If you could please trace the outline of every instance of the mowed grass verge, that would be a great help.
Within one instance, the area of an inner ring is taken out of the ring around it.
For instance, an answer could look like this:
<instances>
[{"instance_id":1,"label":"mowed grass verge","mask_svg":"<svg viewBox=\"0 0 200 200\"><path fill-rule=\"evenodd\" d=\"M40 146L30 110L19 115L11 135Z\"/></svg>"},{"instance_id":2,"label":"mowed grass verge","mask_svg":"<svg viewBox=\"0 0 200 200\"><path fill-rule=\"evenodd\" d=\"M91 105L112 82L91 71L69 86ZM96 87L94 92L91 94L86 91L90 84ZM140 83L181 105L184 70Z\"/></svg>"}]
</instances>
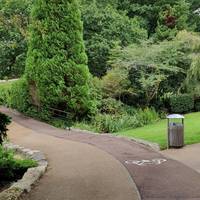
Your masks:
<instances>
[{"instance_id":1,"label":"mowed grass verge","mask_svg":"<svg viewBox=\"0 0 200 200\"><path fill-rule=\"evenodd\" d=\"M0 82L0 88L2 89L6 89L10 87L11 87L11 86L14 82L15 84L17 80L13 81Z\"/></svg>"},{"instance_id":2,"label":"mowed grass verge","mask_svg":"<svg viewBox=\"0 0 200 200\"><path fill-rule=\"evenodd\" d=\"M149 125L139 128L122 131L118 132L120 133L115 133L118 135L135 138L146 140L152 142L157 143L160 145L161 149L165 149L167 146L167 120L160 120L159 122ZM189 144L200 143L200 112L195 112L197 113L193 113L185 115L185 144Z\"/></svg>"}]
</instances>

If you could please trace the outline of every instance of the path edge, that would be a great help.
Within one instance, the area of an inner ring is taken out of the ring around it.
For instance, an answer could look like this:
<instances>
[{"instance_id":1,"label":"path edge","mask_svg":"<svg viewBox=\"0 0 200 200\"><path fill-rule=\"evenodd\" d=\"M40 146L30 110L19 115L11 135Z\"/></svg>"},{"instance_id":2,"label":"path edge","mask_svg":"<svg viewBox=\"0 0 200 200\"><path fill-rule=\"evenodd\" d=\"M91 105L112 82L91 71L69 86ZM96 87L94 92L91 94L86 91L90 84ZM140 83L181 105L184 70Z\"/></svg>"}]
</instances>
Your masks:
<instances>
[{"instance_id":1,"label":"path edge","mask_svg":"<svg viewBox=\"0 0 200 200\"><path fill-rule=\"evenodd\" d=\"M91 131L79 129L77 128L71 128L71 131L80 132L89 134L94 135L94 134L99 135L105 135L107 136L120 138L128 141L132 141L138 144L151 149L158 152L161 151L160 145L157 143L155 143L145 140L132 137L128 137L121 135L109 133L95 133Z\"/></svg>"}]
</instances>

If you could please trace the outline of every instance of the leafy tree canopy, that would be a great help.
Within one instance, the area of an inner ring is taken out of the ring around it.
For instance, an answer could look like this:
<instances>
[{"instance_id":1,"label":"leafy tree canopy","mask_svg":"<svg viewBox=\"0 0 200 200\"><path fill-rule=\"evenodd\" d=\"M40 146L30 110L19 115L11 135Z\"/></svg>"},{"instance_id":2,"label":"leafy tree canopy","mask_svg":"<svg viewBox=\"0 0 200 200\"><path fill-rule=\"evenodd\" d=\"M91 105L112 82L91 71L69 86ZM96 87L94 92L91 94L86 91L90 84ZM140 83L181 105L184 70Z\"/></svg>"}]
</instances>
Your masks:
<instances>
[{"instance_id":1,"label":"leafy tree canopy","mask_svg":"<svg viewBox=\"0 0 200 200\"><path fill-rule=\"evenodd\" d=\"M126 46L132 43L138 43L142 40L145 40L147 38L146 31L140 27L138 20L134 18L130 19L124 12L120 12L116 10L116 9L109 5L98 8L96 0L90 5L86 4L82 9L84 26L84 38L86 46L86 51L88 55L89 61L89 66L90 70L93 74L97 76L101 76L105 74L108 68L109 67L107 63L109 55L111 50L117 43L121 46Z\"/></svg>"},{"instance_id":2,"label":"leafy tree canopy","mask_svg":"<svg viewBox=\"0 0 200 200\"><path fill-rule=\"evenodd\" d=\"M26 39L26 32L29 21L28 19L28 15L30 11L31 0L2 0L0 6L0 39L1 37L0 44L0 79L7 77L18 77L23 73L25 65L26 52L27 48Z\"/></svg>"}]
</instances>

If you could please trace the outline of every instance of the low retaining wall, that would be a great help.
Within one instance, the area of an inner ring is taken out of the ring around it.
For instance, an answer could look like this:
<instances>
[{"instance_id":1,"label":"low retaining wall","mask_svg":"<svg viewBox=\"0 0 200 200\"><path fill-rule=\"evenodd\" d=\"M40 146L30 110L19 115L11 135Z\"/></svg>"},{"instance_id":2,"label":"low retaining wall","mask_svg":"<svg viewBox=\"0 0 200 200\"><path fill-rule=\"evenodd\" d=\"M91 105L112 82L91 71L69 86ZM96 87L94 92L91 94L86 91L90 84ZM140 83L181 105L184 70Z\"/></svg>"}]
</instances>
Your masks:
<instances>
[{"instance_id":1,"label":"low retaining wall","mask_svg":"<svg viewBox=\"0 0 200 200\"><path fill-rule=\"evenodd\" d=\"M7 189L0 193L0 200L18 200L24 192L30 192L31 188L32 185L45 173L47 169L48 163L43 153L39 151L35 150L32 150L21 147L19 145L15 145L10 143L6 143L5 145L4 143L4 148L9 149L7 150L12 150L20 154L21 154L27 158L35 160L38 164L38 166L34 168L29 168L21 180L19 180L11 185L11 187Z\"/></svg>"}]
</instances>

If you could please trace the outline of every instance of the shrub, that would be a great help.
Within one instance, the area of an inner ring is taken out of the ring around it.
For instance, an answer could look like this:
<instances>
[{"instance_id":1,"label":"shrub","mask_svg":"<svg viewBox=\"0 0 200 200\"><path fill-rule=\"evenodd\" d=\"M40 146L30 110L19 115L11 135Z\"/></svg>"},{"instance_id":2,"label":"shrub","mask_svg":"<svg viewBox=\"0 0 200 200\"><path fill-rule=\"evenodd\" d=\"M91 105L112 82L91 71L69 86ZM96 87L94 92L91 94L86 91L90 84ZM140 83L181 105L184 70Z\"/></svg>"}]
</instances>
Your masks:
<instances>
[{"instance_id":1,"label":"shrub","mask_svg":"<svg viewBox=\"0 0 200 200\"><path fill-rule=\"evenodd\" d=\"M8 104L11 108L14 108L22 112L28 111L27 110L30 105L29 94L28 89L28 85L25 79L23 78L19 80L14 84L13 84L10 90L9 94L7 98Z\"/></svg>"},{"instance_id":2,"label":"shrub","mask_svg":"<svg viewBox=\"0 0 200 200\"><path fill-rule=\"evenodd\" d=\"M128 79L128 74L126 70L119 68L114 68L110 70L109 70L105 76L103 78L102 76L101 83L103 96L108 97L119 99L119 100L123 100L123 94L126 93L132 93L131 87L131 83Z\"/></svg>"},{"instance_id":3,"label":"shrub","mask_svg":"<svg viewBox=\"0 0 200 200\"><path fill-rule=\"evenodd\" d=\"M154 108L145 108L144 110L142 109L137 110L136 115L136 117L138 121L139 126L142 126L153 123L159 120L159 114L156 112Z\"/></svg>"},{"instance_id":4,"label":"shrub","mask_svg":"<svg viewBox=\"0 0 200 200\"><path fill-rule=\"evenodd\" d=\"M174 95L169 98L170 111L174 113L186 113L191 112L194 108L194 99L192 95L188 94L181 94L179 95Z\"/></svg>"},{"instance_id":5,"label":"shrub","mask_svg":"<svg viewBox=\"0 0 200 200\"><path fill-rule=\"evenodd\" d=\"M17 82L4 82L6 83L1 83L0 86L0 105L8 105L8 101L10 93L10 90L13 84Z\"/></svg>"},{"instance_id":6,"label":"shrub","mask_svg":"<svg viewBox=\"0 0 200 200\"><path fill-rule=\"evenodd\" d=\"M96 128L98 132L108 133L112 133L117 132L123 129L128 129L126 128L134 127L137 123L136 119L137 120L134 116L125 115L114 115L104 114L100 114L96 116L94 120L94 124L93 124Z\"/></svg>"},{"instance_id":7,"label":"shrub","mask_svg":"<svg viewBox=\"0 0 200 200\"><path fill-rule=\"evenodd\" d=\"M141 127L145 125L150 124L158 120L159 120L159 114L152 108L147 108L143 110L141 109L137 110L132 109L126 106L122 114L97 114L93 121L93 125L97 130L98 132L111 133L118 132L122 130L127 129Z\"/></svg>"},{"instance_id":8,"label":"shrub","mask_svg":"<svg viewBox=\"0 0 200 200\"><path fill-rule=\"evenodd\" d=\"M14 159L14 155L13 152L3 149L0 145L0 180L3 181L14 181L19 178L21 178L28 168L33 167L34 167L37 165L35 161L27 159L23 160L20 160Z\"/></svg>"},{"instance_id":9,"label":"shrub","mask_svg":"<svg viewBox=\"0 0 200 200\"><path fill-rule=\"evenodd\" d=\"M100 111L101 113L110 114L118 114L123 113L123 104L119 101L116 100L112 98L108 98L106 99L102 99L100 107Z\"/></svg>"},{"instance_id":10,"label":"shrub","mask_svg":"<svg viewBox=\"0 0 200 200\"><path fill-rule=\"evenodd\" d=\"M87 59L83 39L83 25L81 21L81 17L78 4L76 0L66 1L59 1L59 7L57 1L44 1L36 0L34 2L31 17L30 29L28 40L28 50L26 63L25 76L26 84L25 82L20 86L24 89L17 88L22 92L17 92L23 94L15 104L15 105L21 109L26 109L27 101L38 107L51 107L70 112L75 113L76 117L80 118L84 116L93 114L96 110L96 104L95 95L93 92L93 86L91 83L91 78L87 64Z\"/></svg>"},{"instance_id":11,"label":"shrub","mask_svg":"<svg viewBox=\"0 0 200 200\"><path fill-rule=\"evenodd\" d=\"M8 94L8 89L3 87L0 87L0 105L6 105L7 104Z\"/></svg>"},{"instance_id":12,"label":"shrub","mask_svg":"<svg viewBox=\"0 0 200 200\"><path fill-rule=\"evenodd\" d=\"M24 71L27 47L26 38L27 34L26 33L29 21L28 17L30 12L30 8L32 4L32 0L2 0L0 6L1 19L0 28L0 33L1 37L0 44L0 79L7 77L8 78L13 78L21 76Z\"/></svg>"},{"instance_id":13,"label":"shrub","mask_svg":"<svg viewBox=\"0 0 200 200\"><path fill-rule=\"evenodd\" d=\"M4 139L6 138L7 134L6 135L7 130L7 126L11 121L9 117L2 113L0 113L0 145L2 145Z\"/></svg>"}]
</instances>

